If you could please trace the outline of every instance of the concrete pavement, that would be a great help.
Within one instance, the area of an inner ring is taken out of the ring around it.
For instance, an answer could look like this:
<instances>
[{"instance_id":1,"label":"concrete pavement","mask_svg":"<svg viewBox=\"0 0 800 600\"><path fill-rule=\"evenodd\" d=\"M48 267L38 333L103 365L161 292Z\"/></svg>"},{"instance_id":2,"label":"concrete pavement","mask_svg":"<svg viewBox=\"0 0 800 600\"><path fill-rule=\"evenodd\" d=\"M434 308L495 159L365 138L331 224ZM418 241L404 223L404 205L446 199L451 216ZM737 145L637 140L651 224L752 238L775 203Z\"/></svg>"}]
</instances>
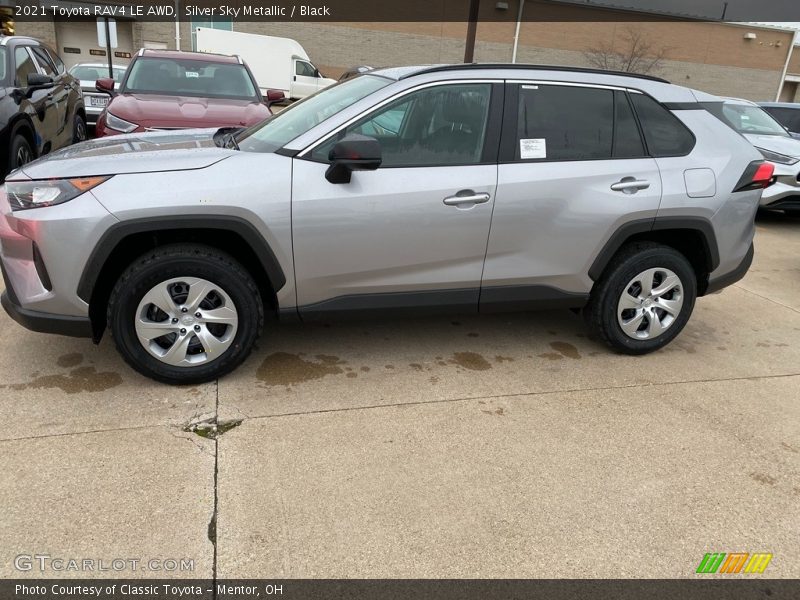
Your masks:
<instances>
[{"instance_id":1,"label":"concrete pavement","mask_svg":"<svg viewBox=\"0 0 800 600\"><path fill-rule=\"evenodd\" d=\"M265 332L259 349L240 370L217 383L174 389L143 379L124 365L107 339L98 348L86 341L30 333L0 315L0 415L5 426L0 434L0 503L6 512L0 532L0 577L20 576L13 559L22 552L81 558L192 558L194 573L122 570L116 576L338 577L690 577L705 552L771 552L775 555L764 576L800 577L800 277L800 220L768 215L758 220L756 262L745 280L719 294L700 299L687 328L671 346L657 354L634 358L615 355L585 336L581 321L569 312L285 326ZM230 427L218 437L194 434L188 426L216 416Z\"/></svg>"}]
</instances>

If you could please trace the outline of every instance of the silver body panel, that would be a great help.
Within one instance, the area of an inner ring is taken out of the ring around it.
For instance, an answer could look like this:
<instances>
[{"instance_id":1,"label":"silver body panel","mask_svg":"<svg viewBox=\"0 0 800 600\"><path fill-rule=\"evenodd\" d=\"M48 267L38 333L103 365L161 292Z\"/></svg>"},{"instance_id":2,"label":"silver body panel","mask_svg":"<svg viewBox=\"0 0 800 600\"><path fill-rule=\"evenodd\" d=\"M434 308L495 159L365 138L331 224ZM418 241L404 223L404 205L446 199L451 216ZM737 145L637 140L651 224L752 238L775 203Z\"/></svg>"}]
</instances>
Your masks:
<instances>
[{"instance_id":1,"label":"silver body panel","mask_svg":"<svg viewBox=\"0 0 800 600\"><path fill-rule=\"evenodd\" d=\"M328 165L307 160L304 154L335 131L384 102L411 89L439 82L520 80L520 70L495 68L429 73L398 80L336 114L285 145L285 154L235 152L209 143L214 130L137 134L81 144L32 163L10 178L81 177L114 173L114 177L89 192L59 206L11 212L4 193L0 193L0 237L6 273L23 309L73 316L87 316L88 304L77 295L78 280L103 233L113 225L146 218L213 215L237 217L250 223L272 248L287 281L276 293L281 310L307 307L350 296L465 290L466 302L477 306L480 288L539 285L568 293L588 294L594 285L588 269L617 229L627 223L658 218L703 218L712 224L721 260L711 279L733 271L746 256L754 233L753 217L762 191L732 193L744 170L761 155L741 137L704 110L674 110L698 139L692 153L681 157L435 167L384 168L354 172L350 184L331 184L323 176ZM523 79L638 90L664 103L693 103L708 96L669 84L614 75L532 70ZM490 196L488 201L468 208L444 205L443 199L467 190ZM32 261L32 242L36 243L53 281L53 291L43 290ZM610 188L627 176L648 181L649 187L631 194ZM413 68L377 71L389 77L412 74Z\"/></svg>"}]
</instances>

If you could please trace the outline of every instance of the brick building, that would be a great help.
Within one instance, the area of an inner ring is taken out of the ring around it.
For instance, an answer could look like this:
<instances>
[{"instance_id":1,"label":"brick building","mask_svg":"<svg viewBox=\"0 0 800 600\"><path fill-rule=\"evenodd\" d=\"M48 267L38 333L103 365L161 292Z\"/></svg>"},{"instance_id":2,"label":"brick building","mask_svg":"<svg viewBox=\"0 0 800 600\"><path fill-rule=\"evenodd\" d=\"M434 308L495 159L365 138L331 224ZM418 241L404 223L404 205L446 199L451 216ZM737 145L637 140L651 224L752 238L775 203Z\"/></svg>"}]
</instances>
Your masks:
<instances>
[{"instance_id":1,"label":"brick building","mask_svg":"<svg viewBox=\"0 0 800 600\"><path fill-rule=\"evenodd\" d=\"M664 55L659 68L652 73L678 83L716 94L759 100L773 100L800 101L800 49L792 53L794 32L788 28L686 20L678 21L649 13L647 22L623 22L633 13L583 6L555 5L535 0L526 0L525 17L547 13L548 22L523 20L520 26L517 54L517 62L581 66L591 66L592 50L603 48L625 49L633 29L649 41L651 52ZM462 22L421 22L341 23L210 21L181 22L176 32L175 22L118 21L120 44L115 62L128 62L123 56L142 47L193 49L192 28L201 26L288 37L298 40L327 77L337 77L345 68L361 64L375 66L456 62L463 60L467 24ZM16 33L38 37L56 48L68 64L105 59L97 47L94 22L44 22L16 22ZM474 60L508 62L512 57L519 0L498 3L483 0L477 32ZM509 18L497 21L497 6L503 5Z\"/></svg>"}]
</instances>

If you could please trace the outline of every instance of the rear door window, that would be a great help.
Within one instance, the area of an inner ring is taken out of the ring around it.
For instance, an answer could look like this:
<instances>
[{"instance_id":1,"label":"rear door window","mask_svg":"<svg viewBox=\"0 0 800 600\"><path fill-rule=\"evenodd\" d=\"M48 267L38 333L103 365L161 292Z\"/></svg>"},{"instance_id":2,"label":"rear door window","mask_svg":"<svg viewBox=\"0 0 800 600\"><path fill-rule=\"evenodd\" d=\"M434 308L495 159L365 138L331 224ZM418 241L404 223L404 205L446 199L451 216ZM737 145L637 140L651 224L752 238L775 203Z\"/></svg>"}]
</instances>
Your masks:
<instances>
[{"instance_id":1,"label":"rear door window","mask_svg":"<svg viewBox=\"0 0 800 600\"><path fill-rule=\"evenodd\" d=\"M684 124L667 109L649 96L639 93L634 93L630 96L642 127L650 155L657 157L684 156L690 153L696 143L693 135Z\"/></svg>"},{"instance_id":2,"label":"rear door window","mask_svg":"<svg viewBox=\"0 0 800 600\"><path fill-rule=\"evenodd\" d=\"M564 161L605 160L615 158L630 158L646 156L645 149L635 117L626 93L604 88L543 84L519 84L515 118L516 122L516 136L513 157L513 161Z\"/></svg>"}]
</instances>

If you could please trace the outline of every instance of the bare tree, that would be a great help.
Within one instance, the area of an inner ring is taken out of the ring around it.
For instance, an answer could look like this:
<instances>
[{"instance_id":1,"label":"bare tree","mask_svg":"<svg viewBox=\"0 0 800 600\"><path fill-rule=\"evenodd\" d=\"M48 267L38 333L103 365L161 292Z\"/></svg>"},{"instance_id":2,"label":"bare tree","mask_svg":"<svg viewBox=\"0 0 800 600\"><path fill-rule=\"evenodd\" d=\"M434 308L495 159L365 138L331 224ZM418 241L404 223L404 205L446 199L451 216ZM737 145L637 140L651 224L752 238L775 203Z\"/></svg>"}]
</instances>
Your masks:
<instances>
[{"instance_id":1,"label":"bare tree","mask_svg":"<svg viewBox=\"0 0 800 600\"><path fill-rule=\"evenodd\" d=\"M641 30L631 27L627 27L622 35L622 43L616 46L613 42L603 42L595 46L587 48L583 53L586 61L595 68L643 74L652 74L661 70L670 48L663 46L656 46Z\"/></svg>"}]
</instances>

